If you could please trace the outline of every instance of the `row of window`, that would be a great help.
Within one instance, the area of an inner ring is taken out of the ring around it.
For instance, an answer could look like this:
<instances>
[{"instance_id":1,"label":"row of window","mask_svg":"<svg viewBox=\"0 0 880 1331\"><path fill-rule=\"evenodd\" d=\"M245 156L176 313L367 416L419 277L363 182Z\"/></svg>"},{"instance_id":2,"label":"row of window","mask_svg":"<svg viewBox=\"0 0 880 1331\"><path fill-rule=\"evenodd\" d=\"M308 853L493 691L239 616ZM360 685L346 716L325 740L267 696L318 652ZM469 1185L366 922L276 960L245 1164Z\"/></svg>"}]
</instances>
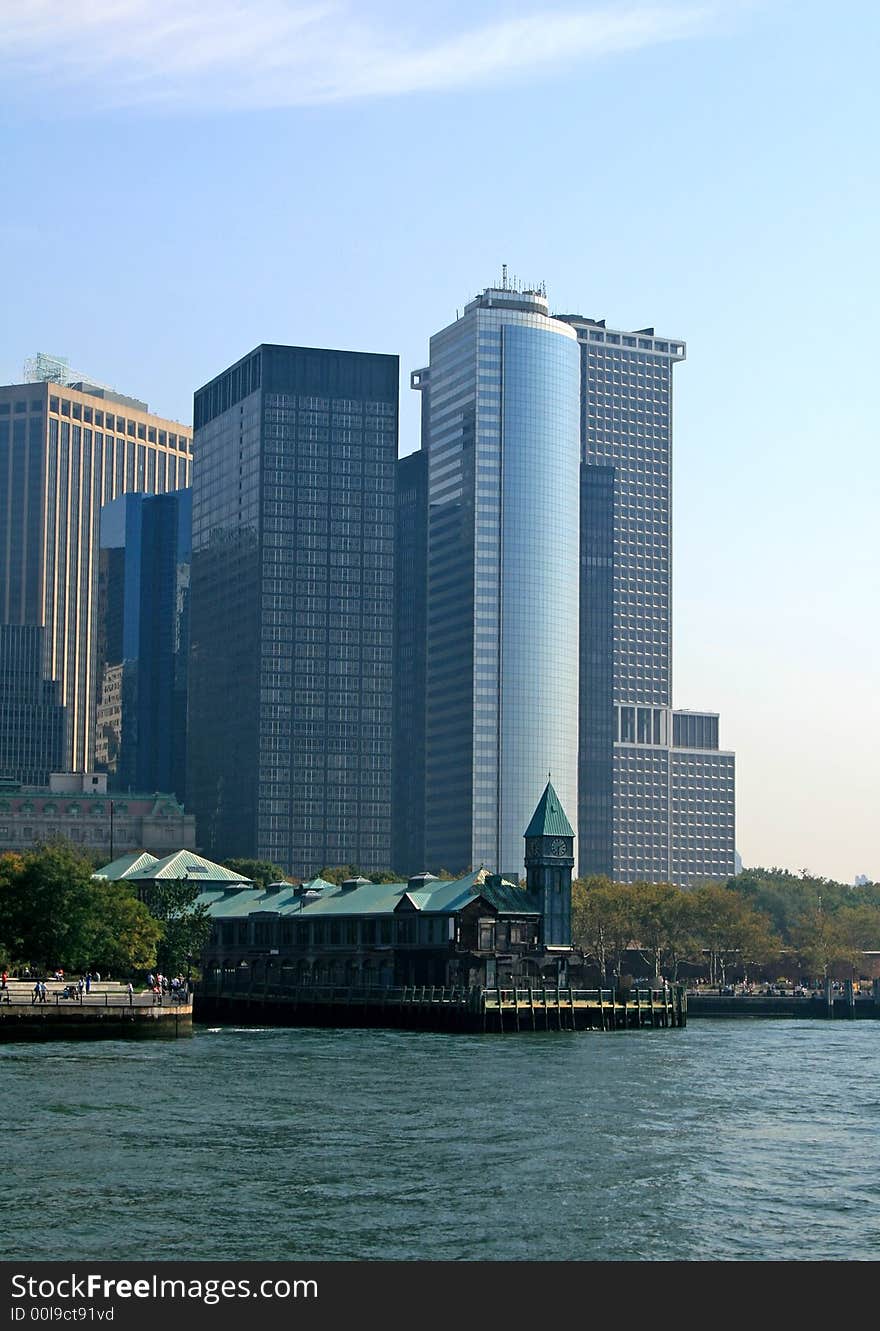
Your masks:
<instances>
[{"instance_id":1,"label":"row of window","mask_svg":"<svg viewBox=\"0 0 880 1331\"><path fill-rule=\"evenodd\" d=\"M168 431L63 398L50 396L50 410L53 414L67 417L143 440L183 451L191 452L191 443L186 435ZM24 404L15 403L15 410L23 409ZM38 403L31 403L32 408L40 407Z\"/></svg>"}]
</instances>

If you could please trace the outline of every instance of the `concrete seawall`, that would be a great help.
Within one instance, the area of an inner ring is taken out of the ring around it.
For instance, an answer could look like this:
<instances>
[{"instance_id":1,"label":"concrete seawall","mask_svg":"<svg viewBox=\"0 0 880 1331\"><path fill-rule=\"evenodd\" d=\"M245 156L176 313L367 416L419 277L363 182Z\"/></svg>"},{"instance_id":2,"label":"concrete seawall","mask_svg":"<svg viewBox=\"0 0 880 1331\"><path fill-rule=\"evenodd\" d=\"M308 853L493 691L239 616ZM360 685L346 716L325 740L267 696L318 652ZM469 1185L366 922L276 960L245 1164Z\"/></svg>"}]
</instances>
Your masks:
<instances>
[{"instance_id":1,"label":"concrete seawall","mask_svg":"<svg viewBox=\"0 0 880 1331\"><path fill-rule=\"evenodd\" d=\"M713 1018L768 1018L836 1020L880 1019L880 1003L870 997L850 999L846 996L826 1000L825 996L809 996L805 997L750 995L728 996L690 993L687 1000L688 1014L692 1019Z\"/></svg>"},{"instance_id":2,"label":"concrete seawall","mask_svg":"<svg viewBox=\"0 0 880 1331\"><path fill-rule=\"evenodd\" d=\"M14 1040L166 1037L175 1038L192 1034L193 1002L154 1001L153 995L136 995L130 1001L126 993L92 993L83 1000L60 1000L55 992L47 996L47 1001L34 1003L17 994L8 1002L0 1002L0 1042Z\"/></svg>"},{"instance_id":3,"label":"concrete seawall","mask_svg":"<svg viewBox=\"0 0 880 1331\"><path fill-rule=\"evenodd\" d=\"M207 1024L349 1027L397 1027L415 1030L507 1034L532 1031L615 1031L677 1029L687 1025L687 1005L681 990L632 990L624 1000L612 990L581 990L565 987L522 988L358 987L308 985L275 992L254 990L236 993L210 987L195 994L195 1021Z\"/></svg>"}]
</instances>

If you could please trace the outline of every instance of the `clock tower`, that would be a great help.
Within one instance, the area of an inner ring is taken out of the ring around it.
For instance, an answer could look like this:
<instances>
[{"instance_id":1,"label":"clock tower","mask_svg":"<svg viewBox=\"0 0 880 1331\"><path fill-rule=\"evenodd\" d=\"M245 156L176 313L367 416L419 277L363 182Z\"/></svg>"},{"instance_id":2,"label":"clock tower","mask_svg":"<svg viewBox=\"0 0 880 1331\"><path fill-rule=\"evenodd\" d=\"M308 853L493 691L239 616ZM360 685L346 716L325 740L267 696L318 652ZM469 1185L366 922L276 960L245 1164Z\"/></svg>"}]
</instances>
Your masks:
<instances>
[{"instance_id":1,"label":"clock tower","mask_svg":"<svg viewBox=\"0 0 880 1331\"><path fill-rule=\"evenodd\" d=\"M571 881L574 862L574 833L552 784L548 782L525 834L525 864L527 875L527 889L537 897L542 911L542 943L546 946L571 947Z\"/></svg>"}]
</instances>

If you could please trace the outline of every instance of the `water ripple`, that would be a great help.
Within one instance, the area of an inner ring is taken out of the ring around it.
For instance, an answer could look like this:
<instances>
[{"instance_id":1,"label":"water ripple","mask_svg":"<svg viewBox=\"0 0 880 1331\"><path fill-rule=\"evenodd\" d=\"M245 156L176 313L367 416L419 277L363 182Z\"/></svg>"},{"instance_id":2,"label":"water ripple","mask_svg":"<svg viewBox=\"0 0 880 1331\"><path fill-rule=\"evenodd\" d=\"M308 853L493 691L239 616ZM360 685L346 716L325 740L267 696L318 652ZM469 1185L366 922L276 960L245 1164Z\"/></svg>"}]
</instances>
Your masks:
<instances>
[{"instance_id":1,"label":"water ripple","mask_svg":"<svg viewBox=\"0 0 880 1331\"><path fill-rule=\"evenodd\" d=\"M487 1037L381 1032L218 1028L177 1043L0 1045L6 1192L16 1203L17 1225L0 1236L0 1258L180 1258L179 1223L186 1224L186 1257L196 1259L303 1259L876 1260L880 1255L880 1178L871 1163L880 1102L875 1091L880 1023L696 1022L684 1032Z\"/></svg>"}]
</instances>

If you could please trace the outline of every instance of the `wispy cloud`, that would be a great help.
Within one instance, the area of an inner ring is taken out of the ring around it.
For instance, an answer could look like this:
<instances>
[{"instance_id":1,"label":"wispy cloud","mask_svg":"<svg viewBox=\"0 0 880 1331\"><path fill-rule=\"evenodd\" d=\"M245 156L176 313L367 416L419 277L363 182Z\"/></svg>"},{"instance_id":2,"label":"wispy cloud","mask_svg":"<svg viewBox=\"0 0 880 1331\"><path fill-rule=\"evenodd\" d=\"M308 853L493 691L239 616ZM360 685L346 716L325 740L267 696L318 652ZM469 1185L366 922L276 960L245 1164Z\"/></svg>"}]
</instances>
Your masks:
<instances>
[{"instance_id":1,"label":"wispy cloud","mask_svg":"<svg viewBox=\"0 0 880 1331\"><path fill-rule=\"evenodd\" d=\"M75 91L80 105L158 105L200 108L279 108L480 85L696 35L708 29L718 5L703 3L577 5L547 10L536 0L534 13L512 15L510 4L497 4L494 18L456 31L426 33L416 9L399 10L395 18L386 5L345 0L101 0L0 0L0 80L8 90L64 98Z\"/></svg>"}]
</instances>

